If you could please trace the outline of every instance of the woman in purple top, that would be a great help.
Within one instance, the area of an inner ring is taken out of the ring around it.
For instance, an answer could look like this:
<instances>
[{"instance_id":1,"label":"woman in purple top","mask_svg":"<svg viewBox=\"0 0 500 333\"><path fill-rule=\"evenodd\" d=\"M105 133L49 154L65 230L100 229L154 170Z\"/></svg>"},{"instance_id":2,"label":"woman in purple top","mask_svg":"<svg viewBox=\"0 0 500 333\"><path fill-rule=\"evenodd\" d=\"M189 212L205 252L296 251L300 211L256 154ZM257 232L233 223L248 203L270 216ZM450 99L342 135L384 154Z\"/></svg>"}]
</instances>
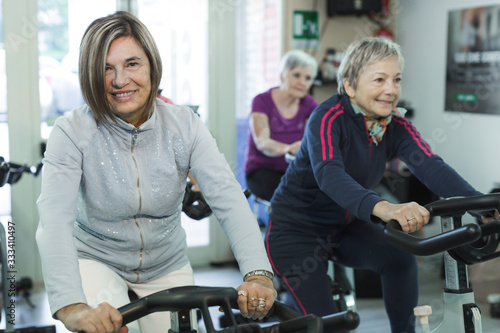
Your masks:
<instances>
[{"instance_id":1,"label":"woman in purple top","mask_svg":"<svg viewBox=\"0 0 500 333\"><path fill-rule=\"evenodd\" d=\"M281 78L281 85L258 95L253 100L249 123L248 146L245 164L245 170L247 185L251 192L258 197L269 201L286 170L288 163L284 157L287 153L295 155L300 146L306 122L309 117L318 104L308 92L317 73L317 64L314 58L303 51L294 50L285 54L281 60L280 68Z\"/></svg>"}]
</instances>

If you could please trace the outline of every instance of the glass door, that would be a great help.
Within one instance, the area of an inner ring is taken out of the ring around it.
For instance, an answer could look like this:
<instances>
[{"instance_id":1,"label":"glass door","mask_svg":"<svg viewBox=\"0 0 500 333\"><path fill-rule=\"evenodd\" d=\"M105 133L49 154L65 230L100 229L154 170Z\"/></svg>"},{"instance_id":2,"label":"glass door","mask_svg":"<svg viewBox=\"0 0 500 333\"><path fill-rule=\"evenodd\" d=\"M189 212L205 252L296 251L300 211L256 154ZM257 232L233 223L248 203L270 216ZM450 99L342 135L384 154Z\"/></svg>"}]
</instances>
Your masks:
<instances>
[{"instance_id":1,"label":"glass door","mask_svg":"<svg viewBox=\"0 0 500 333\"><path fill-rule=\"evenodd\" d=\"M236 3L228 10L219 6L219 2L208 0L196 0L183 2L171 0L135 0L131 1L111 0L80 0L36 1L28 0L12 2L0 0L1 5L15 15L9 16L5 35L14 34L27 43L16 45L23 48L23 53L10 48L6 58L9 66L2 61L4 42L0 29L0 153L23 162L34 163L40 156L40 140L46 140L57 117L83 103L79 89L76 70L79 44L84 31L91 21L120 9L132 11L151 29L161 50L165 71L161 86L163 95L171 99L177 104L198 106L200 116L214 134L233 169L232 150L225 147L233 145L225 136L229 125L226 114L234 114L234 70L232 57L235 8L240 5ZM13 194L7 186L0 189L0 214L12 214L14 219L25 224L27 239L33 239L38 221L35 201L39 194L39 181L25 179L13 188ZM203 221L184 220L182 224L186 226L193 265L209 263L215 257L220 258L231 252L228 245L222 245L225 241L214 217ZM22 255L29 273L41 278L40 269L34 261L36 250L35 242L26 242ZM34 36L23 35L24 31L31 32L16 17L28 17L38 21L28 26L36 32ZM14 101L15 112L11 112L7 123L6 100ZM7 76L17 77L21 71L22 77L17 80L10 80L10 88L7 94L4 81ZM216 97L210 103L210 109L215 113L211 123L209 117L209 94ZM209 70L214 78L209 93L208 74ZM215 46L209 51L209 43ZM10 213L11 197L13 209ZM216 32L209 34L210 28ZM30 89L25 89L28 81Z\"/></svg>"},{"instance_id":2,"label":"glass door","mask_svg":"<svg viewBox=\"0 0 500 333\"><path fill-rule=\"evenodd\" d=\"M46 140L57 117L71 110L84 104L83 98L80 91L78 76L78 59L79 45L84 32L88 25L95 19L116 11L116 0L88 0L84 1L72 0L46 1L38 0L38 22L39 30L38 34L39 46L39 72L41 120L41 133L42 139Z\"/></svg>"},{"instance_id":3,"label":"glass door","mask_svg":"<svg viewBox=\"0 0 500 333\"><path fill-rule=\"evenodd\" d=\"M126 2L114 0L89 0L84 2L77 0L44 1L39 0L39 56L41 123L42 138L46 140L55 121L62 114L84 103L79 86L77 69L79 44L85 29L93 19L109 14L119 9L131 12L144 22L153 35L162 55L163 67L163 75L160 87L162 95L177 104L191 106L200 116L205 123L208 117L207 68L208 56L207 46L208 0L201 0L182 2L174 0L139 0ZM182 213L182 224L186 231L189 248L206 248L210 241L210 226L209 217L200 221L193 220Z\"/></svg>"},{"instance_id":4,"label":"glass door","mask_svg":"<svg viewBox=\"0 0 500 333\"><path fill-rule=\"evenodd\" d=\"M81 102L74 87L73 63L67 55L73 50L77 50L83 31L92 19L116 10L116 0L89 0L84 2L75 0L62 0L54 1L21 0L17 1L0 1L2 12L10 15L1 15L0 34L0 152L9 162L35 164L41 157L41 143L43 138L47 138L55 112L62 112ZM22 236L22 245L15 249L19 276L30 276L34 283L40 283L42 279L35 240L35 234L38 223L38 213L36 203L40 190L40 179L26 175L12 187L8 185L0 188L0 214L2 223L10 222L15 224L16 232ZM75 104L64 104L61 95L71 100ZM57 89L61 87L69 89L62 93Z\"/></svg>"},{"instance_id":5,"label":"glass door","mask_svg":"<svg viewBox=\"0 0 500 333\"><path fill-rule=\"evenodd\" d=\"M9 135L7 121L7 95L6 74L5 51L4 39L3 22L3 5L2 0L0 0L0 156L9 162ZM11 211L11 193L9 185L4 185L0 190L0 221L3 223L10 219Z\"/></svg>"},{"instance_id":6,"label":"glass door","mask_svg":"<svg viewBox=\"0 0 500 333\"><path fill-rule=\"evenodd\" d=\"M237 178L241 185L246 188L246 182L244 172L244 161L247 145L248 123L252 100L256 95L280 84L279 64L281 53L281 0L248 0L241 1L237 8L237 19L239 23L237 27L237 48L236 52L237 66L237 102L236 106L237 136Z\"/></svg>"},{"instance_id":7,"label":"glass door","mask_svg":"<svg viewBox=\"0 0 500 333\"><path fill-rule=\"evenodd\" d=\"M208 91L207 87L208 63L208 0L194 0L181 2L177 0L139 0L137 6L137 16L150 30L156 42L162 57L163 69L163 76L160 86L161 94L177 105L187 105L200 115L203 122L207 124L208 114ZM182 226L186 231L188 247L207 247L210 242L210 225L209 218L194 220L182 213Z\"/></svg>"}]
</instances>

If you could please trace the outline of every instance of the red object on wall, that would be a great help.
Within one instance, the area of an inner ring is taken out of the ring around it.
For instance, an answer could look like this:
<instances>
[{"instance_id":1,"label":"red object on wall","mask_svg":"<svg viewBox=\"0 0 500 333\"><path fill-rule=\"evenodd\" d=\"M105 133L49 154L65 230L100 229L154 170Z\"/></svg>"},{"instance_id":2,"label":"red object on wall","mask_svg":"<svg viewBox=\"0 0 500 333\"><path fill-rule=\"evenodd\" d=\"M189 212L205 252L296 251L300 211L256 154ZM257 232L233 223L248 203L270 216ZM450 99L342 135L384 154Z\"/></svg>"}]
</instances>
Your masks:
<instances>
[{"instance_id":1,"label":"red object on wall","mask_svg":"<svg viewBox=\"0 0 500 333\"><path fill-rule=\"evenodd\" d=\"M384 16L388 16L389 14L389 4L390 0L382 0L382 12Z\"/></svg>"},{"instance_id":2,"label":"red object on wall","mask_svg":"<svg viewBox=\"0 0 500 333\"><path fill-rule=\"evenodd\" d=\"M378 37L386 38L390 40L394 41L394 33L389 29L385 27L381 27L380 29L375 32L375 36Z\"/></svg>"}]
</instances>

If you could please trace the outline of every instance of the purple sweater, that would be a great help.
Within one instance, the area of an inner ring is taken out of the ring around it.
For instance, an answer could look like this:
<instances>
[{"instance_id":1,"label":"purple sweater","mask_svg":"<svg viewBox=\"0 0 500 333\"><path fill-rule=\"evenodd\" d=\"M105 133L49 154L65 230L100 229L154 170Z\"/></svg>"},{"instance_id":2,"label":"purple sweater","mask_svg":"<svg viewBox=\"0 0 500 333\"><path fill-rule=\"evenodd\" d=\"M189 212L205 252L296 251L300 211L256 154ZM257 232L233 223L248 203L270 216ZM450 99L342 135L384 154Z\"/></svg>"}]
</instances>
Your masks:
<instances>
[{"instance_id":1,"label":"purple sweater","mask_svg":"<svg viewBox=\"0 0 500 333\"><path fill-rule=\"evenodd\" d=\"M288 144L301 140L303 136L307 120L318 104L311 95L307 95L302 98L299 103L299 109L295 117L288 119L282 117L271 97L271 91L277 88L272 88L267 91L258 95L253 99L251 112L261 112L268 116L271 135L271 139ZM263 167L284 172L288 168L288 163L283 156L275 157L268 157L258 150L252 137L250 129L248 131L248 144L245 161L245 175L255 169Z\"/></svg>"}]
</instances>

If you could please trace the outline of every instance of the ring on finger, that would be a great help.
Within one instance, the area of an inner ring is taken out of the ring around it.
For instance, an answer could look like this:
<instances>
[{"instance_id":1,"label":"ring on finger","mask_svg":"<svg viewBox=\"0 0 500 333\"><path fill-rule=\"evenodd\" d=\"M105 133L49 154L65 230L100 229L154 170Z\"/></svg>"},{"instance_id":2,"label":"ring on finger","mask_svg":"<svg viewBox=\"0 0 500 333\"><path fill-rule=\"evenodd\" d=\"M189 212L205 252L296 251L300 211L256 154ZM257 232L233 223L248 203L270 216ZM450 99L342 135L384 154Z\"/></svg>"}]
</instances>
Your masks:
<instances>
[{"instance_id":1,"label":"ring on finger","mask_svg":"<svg viewBox=\"0 0 500 333\"><path fill-rule=\"evenodd\" d=\"M247 296L247 292L245 290L241 290L239 291L238 292L238 296L248 297Z\"/></svg>"},{"instance_id":2,"label":"ring on finger","mask_svg":"<svg viewBox=\"0 0 500 333\"><path fill-rule=\"evenodd\" d=\"M252 306L252 307L256 307L258 304L258 299L257 297L253 297L249 300L248 304Z\"/></svg>"},{"instance_id":3,"label":"ring on finger","mask_svg":"<svg viewBox=\"0 0 500 333\"><path fill-rule=\"evenodd\" d=\"M266 305L266 300L263 298L258 298L258 302L257 307L264 308Z\"/></svg>"},{"instance_id":4,"label":"ring on finger","mask_svg":"<svg viewBox=\"0 0 500 333\"><path fill-rule=\"evenodd\" d=\"M407 222L412 222L410 221L417 219L415 218L417 217L414 216L410 217L408 220L407 218Z\"/></svg>"}]
</instances>

